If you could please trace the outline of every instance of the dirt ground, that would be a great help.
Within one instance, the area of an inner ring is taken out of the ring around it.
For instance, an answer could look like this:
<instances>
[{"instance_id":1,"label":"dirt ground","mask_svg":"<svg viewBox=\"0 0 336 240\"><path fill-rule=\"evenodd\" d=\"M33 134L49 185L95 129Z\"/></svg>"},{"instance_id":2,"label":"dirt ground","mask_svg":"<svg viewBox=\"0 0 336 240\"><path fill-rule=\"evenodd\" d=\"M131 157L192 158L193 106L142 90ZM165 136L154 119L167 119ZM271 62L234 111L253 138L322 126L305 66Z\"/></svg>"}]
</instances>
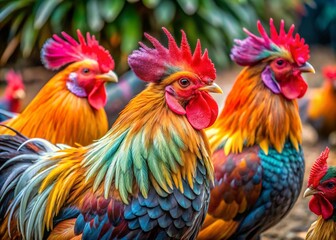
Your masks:
<instances>
[{"instance_id":1,"label":"dirt ground","mask_svg":"<svg viewBox=\"0 0 336 240\"><path fill-rule=\"evenodd\" d=\"M306 232L310 225L317 217L309 211L308 206L309 199L303 199L302 194L291 212L283 220L263 234L262 240L269 240L273 239L282 240L299 240L304 239ZM304 76L309 84L310 88L318 87L321 83L322 79L321 72L321 67L325 65L336 64L332 50L325 47L316 47L311 49L311 58L309 62L315 67L316 72L315 76L311 74ZM314 142L314 133L309 126L304 126L303 131L303 146L306 163L305 180L303 186L302 193L304 191L311 166L315 160L328 143L329 142ZM45 70L41 67L35 67L22 70L27 90L27 96L25 100L25 106L33 98L45 82L45 80L50 78L54 73ZM218 73L218 84L223 88L224 94L220 95L213 95L216 100L219 104L220 110L223 106L225 97L230 90L235 78L241 69L240 67L234 66L229 69L227 69ZM336 165L336 147L331 152L328 163ZM0 79L2 80L4 75L5 69L0 69ZM2 92L3 83L0 87L0 97Z\"/></svg>"}]
</instances>

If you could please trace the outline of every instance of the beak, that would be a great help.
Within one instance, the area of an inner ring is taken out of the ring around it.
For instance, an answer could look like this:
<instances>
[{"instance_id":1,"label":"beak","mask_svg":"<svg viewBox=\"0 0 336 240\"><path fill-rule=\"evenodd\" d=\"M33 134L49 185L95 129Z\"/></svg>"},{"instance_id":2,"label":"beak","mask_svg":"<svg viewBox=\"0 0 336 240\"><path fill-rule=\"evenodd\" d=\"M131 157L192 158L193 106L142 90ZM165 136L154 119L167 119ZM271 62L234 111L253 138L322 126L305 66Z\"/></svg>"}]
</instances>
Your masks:
<instances>
[{"instance_id":1,"label":"beak","mask_svg":"<svg viewBox=\"0 0 336 240\"><path fill-rule=\"evenodd\" d=\"M118 77L114 72L110 70L110 71L104 74L97 75L96 78L98 80L100 80L104 82L112 82L117 83L118 81Z\"/></svg>"},{"instance_id":2,"label":"beak","mask_svg":"<svg viewBox=\"0 0 336 240\"><path fill-rule=\"evenodd\" d=\"M315 194L318 193L319 193L319 191L311 187L310 187L306 189L303 195L304 198Z\"/></svg>"},{"instance_id":3,"label":"beak","mask_svg":"<svg viewBox=\"0 0 336 240\"><path fill-rule=\"evenodd\" d=\"M201 91L204 91L216 93L223 93L222 89L215 83L210 84L212 85L207 85L198 89Z\"/></svg>"},{"instance_id":4,"label":"beak","mask_svg":"<svg viewBox=\"0 0 336 240\"><path fill-rule=\"evenodd\" d=\"M26 95L24 90L22 89L20 89L14 92L14 97L17 99L21 99L25 98Z\"/></svg>"},{"instance_id":5,"label":"beak","mask_svg":"<svg viewBox=\"0 0 336 240\"><path fill-rule=\"evenodd\" d=\"M315 70L313 66L308 62L305 63L305 64L299 67L299 69L301 72L314 73L315 73Z\"/></svg>"}]
</instances>

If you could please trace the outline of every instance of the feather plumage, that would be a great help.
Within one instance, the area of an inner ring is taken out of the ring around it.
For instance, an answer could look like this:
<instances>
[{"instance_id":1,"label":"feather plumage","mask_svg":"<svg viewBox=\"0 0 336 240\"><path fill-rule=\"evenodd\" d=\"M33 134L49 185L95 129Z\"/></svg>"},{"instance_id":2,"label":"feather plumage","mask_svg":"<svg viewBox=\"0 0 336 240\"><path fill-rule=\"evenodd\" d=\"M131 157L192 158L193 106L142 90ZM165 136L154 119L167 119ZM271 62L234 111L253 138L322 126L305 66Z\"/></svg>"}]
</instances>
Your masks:
<instances>
[{"instance_id":1,"label":"feather plumage","mask_svg":"<svg viewBox=\"0 0 336 240\"><path fill-rule=\"evenodd\" d=\"M336 166L327 166L327 161L329 153L329 148L327 147L320 155L316 160L310 172L309 178L306 191L304 193L304 197L311 196L312 194L312 198L309 203L309 209L319 217L310 227L308 231L305 239L309 240L318 239L333 239L336 234Z\"/></svg>"},{"instance_id":2,"label":"feather plumage","mask_svg":"<svg viewBox=\"0 0 336 240\"><path fill-rule=\"evenodd\" d=\"M301 145L301 126L296 99L304 94L307 86L300 74L305 71L312 71L311 66L305 62L309 57L309 48L298 36L292 37L293 27L286 33L284 29L284 22L281 21L279 34L270 19L270 38L259 21L258 28L261 37L256 36L246 30L248 37L243 40L238 40L232 51L232 59L241 65L246 66L238 76L226 100L223 111L212 127L206 130L213 153L212 158L215 171L215 185L211 192L209 210L199 235L198 239L258 239L261 233L280 221L290 210L298 197L302 184L304 172L304 160Z\"/></svg>"},{"instance_id":3,"label":"feather plumage","mask_svg":"<svg viewBox=\"0 0 336 240\"><path fill-rule=\"evenodd\" d=\"M86 40L78 30L79 43L65 33L63 33L64 40L54 34L53 39L49 39L41 51L41 58L46 67L52 69L58 68L68 63L72 63L54 76L40 91L37 95L21 114L16 117L5 122L5 124L19 131L24 135L28 137L33 137L44 138L54 143L63 143L74 146L76 144L86 145L103 136L108 131L108 126L106 114L103 108L106 102L106 93L104 85L105 81L117 81L116 77L112 72L114 66L114 62L109 52L99 45L97 40L87 32ZM12 134L12 132L4 128L0 128L0 134Z\"/></svg>"},{"instance_id":4,"label":"feather plumage","mask_svg":"<svg viewBox=\"0 0 336 240\"><path fill-rule=\"evenodd\" d=\"M200 91L220 91L208 78L205 84L202 78L190 69L189 71L176 71L167 77L163 75L160 82L154 81L148 85L146 89L131 101L122 112L110 131L103 137L90 145L83 147L54 146L53 144L39 140L31 140L28 144L36 141L46 148L39 154L27 154L22 156L31 163L19 177L18 183L14 186L7 184L4 191L15 190L15 196L9 208L6 220L10 226L9 232L15 234L20 233L25 239L49 237L53 239L64 235L86 239L138 239L151 238L194 239L204 219L209 203L210 186L213 181L213 168L210 157L210 150L205 133L201 130L194 128L186 116L175 113L166 102L167 88L175 90L176 96L180 99L174 104L188 105L191 98L197 98ZM181 85L180 78L190 80L189 86ZM2 225L0 229L4 235L7 229ZM6 161L17 162L18 157Z\"/></svg>"}]
</instances>

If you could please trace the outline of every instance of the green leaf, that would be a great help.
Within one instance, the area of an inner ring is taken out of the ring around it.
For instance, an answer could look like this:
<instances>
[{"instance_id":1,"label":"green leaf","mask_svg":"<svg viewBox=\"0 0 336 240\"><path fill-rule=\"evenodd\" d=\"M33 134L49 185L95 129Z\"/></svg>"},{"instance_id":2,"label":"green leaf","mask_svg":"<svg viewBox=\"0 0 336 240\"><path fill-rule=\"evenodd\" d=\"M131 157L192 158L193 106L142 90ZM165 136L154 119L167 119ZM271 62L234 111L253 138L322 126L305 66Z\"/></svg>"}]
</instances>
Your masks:
<instances>
[{"instance_id":1,"label":"green leaf","mask_svg":"<svg viewBox=\"0 0 336 240\"><path fill-rule=\"evenodd\" d=\"M201 2L200 7L198 13L201 17L212 25L217 27L222 25L222 14L220 11L220 10L213 0L207 0L209 1L205 1Z\"/></svg>"},{"instance_id":2,"label":"green leaf","mask_svg":"<svg viewBox=\"0 0 336 240\"><path fill-rule=\"evenodd\" d=\"M143 4L147 7L152 9L156 7L160 2L160 0L142 0Z\"/></svg>"},{"instance_id":3,"label":"green leaf","mask_svg":"<svg viewBox=\"0 0 336 240\"><path fill-rule=\"evenodd\" d=\"M36 29L40 29L45 23L48 19L57 5L61 3L64 0L50 0L46 1L43 1L36 11L35 18L34 26Z\"/></svg>"},{"instance_id":4,"label":"green leaf","mask_svg":"<svg viewBox=\"0 0 336 240\"><path fill-rule=\"evenodd\" d=\"M9 39L12 39L16 34L19 28L23 21L26 14L25 12L20 12L22 13L18 14L12 23L10 28Z\"/></svg>"},{"instance_id":5,"label":"green leaf","mask_svg":"<svg viewBox=\"0 0 336 240\"><path fill-rule=\"evenodd\" d=\"M138 42L141 38L142 34L141 20L134 7L133 6L126 9L125 10L120 17L121 25L121 40L122 38L121 46L121 50L122 52L127 54L129 53L137 47L138 43Z\"/></svg>"},{"instance_id":6,"label":"green leaf","mask_svg":"<svg viewBox=\"0 0 336 240\"><path fill-rule=\"evenodd\" d=\"M184 12L188 15L193 15L197 11L199 3L198 0L177 0L177 1L181 7Z\"/></svg>"},{"instance_id":7,"label":"green leaf","mask_svg":"<svg viewBox=\"0 0 336 240\"><path fill-rule=\"evenodd\" d=\"M67 16L68 13L69 15L69 12L72 6L73 6L71 2L63 2L63 3L57 6L50 19L50 23L52 27L52 31L55 32L60 32L65 29L62 28L64 28L62 22L66 21L66 22L68 21Z\"/></svg>"},{"instance_id":8,"label":"green leaf","mask_svg":"<svg viewBox=\"0 0 336 240\"><path fill-rule=\"evenodd\" d=\"M100 31L103 27L104 26L104 22L101 17L99 13L99 9L97 0L89 0L87 4L87 16L88 24L90 29L96 32Z\"/></svg>"},{"instance_id":9,"label":"green leaf","mask_svg":"<svg viewBox=\"0 0 336 240\"><path fill-rule=\"evenodd\" d=\"M7 16L11 15L11 17L15 17L15 15L12 15L14 11L16 11L32 2L33 1L11 1L11 3L10 3L2 9L1 8L0 15L0 22L4 20Z\"/></svg>"},{"instance_id":10,"label":"green leaf","mask_svg":"<svg viewBox=\"0 0 336 240\"><path fill-rule=\"evenodd\" d=\"M164 0L166 1L162 1L157 8L156 7L154 11L155 19L156 19L158 24L161 25L166 25L170 23L173 19L175 16L176 8L174 4L169 0Z\"/></svg>"},{"instance_id":11,"label":"green leaf","mask_svg":"<svg viewBox=\"0 0 336 240\"><path fill-rule=\"evenodd\" d=\"M102 0L99 2L99 6L100 12L105 21L110 22L114 21L118 16L122 9L123 9L125 2L124 0Z\"/></svg>"},{"instance_id":12,"label":"green leaf","mask_svg":"<svg viewBox=\"0 0 336 240\"><path fill-rule=\"evenodd\" d=\"M33 48L36 41L37 35L37 31L38 30L34 29L34 17L32 14L27 20L24 25L22 30L21 41L21 48L23 55L24 58L28 57L31 53L32 49Z\"/></svg>"},{"instance_id":13,"label":"green leaf","mask_svg":"<svg viewBox=\"0 0 336 240\"><path fill-rule=\"evenodd\" d=\"M74 8L73 22L72 26L73 30L78 29L79 29L83 32L87 31L88 29L88 27L86 19L85 3L83 2L81 2L77 4L75 10Z\"/></svg>"}]
</instances>

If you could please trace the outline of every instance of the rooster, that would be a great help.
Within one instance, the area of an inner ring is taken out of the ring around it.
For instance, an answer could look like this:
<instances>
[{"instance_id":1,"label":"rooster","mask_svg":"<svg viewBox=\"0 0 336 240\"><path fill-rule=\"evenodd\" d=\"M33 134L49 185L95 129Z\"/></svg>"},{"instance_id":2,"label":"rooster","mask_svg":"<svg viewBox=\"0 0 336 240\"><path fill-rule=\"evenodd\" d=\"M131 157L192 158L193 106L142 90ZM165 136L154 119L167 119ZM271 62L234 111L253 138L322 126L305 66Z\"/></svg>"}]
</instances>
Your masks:
<instances>
[{"instance_id":1,"label":"rooster","mask_svg":"<svg viewBox=\"0 0 336 240\"><path fill-rule=\"evenodd\" d=\"M316 240L320 239L327 240L331 240L335 239L336 233L336 167L327 167L327 161L330 149L326 148L315 162L311 169L309 178L308 183L308 187L304 193L304 197L313 196L309 203L309 207L312 212L319 216L317 221L312 224L306 236L305 240Z\"/></svg>"},{"instance_id":2,"label":"rooster","mask_svg":"<svg viewBox=\"0 0 336 240\"><path fill-rule=\"evenodd\" d=\"M0 122L4 121L4 120L8 119L9 115L13 115L11 114L17 113L21 110L22 100L25 96L25 88L23 83L21 74L17 73L12 69L6 73L5 79L7 80L7 85L5 90L4 95L0 100L0 108L3 112L4 113L0 113Z\"/></svg>"},{"instance_id":3,"label":"rooster","mask_svg":"<svg viewBox=\"0 0 336 240\"><path fill-rule=\"evenodd\" d=\"M24 136L44 138L53 143L62 143L74 146L77 143L83 145L89 144L95 139L102 137L108 130L108 125L107 118L104 108L106 101L106 92L104 83L108 81L117 82L117 77L112 71L114 68L114 61L108 51L103 48L94 37L87 33L86 40L78 29L77 33L79 42L74 39L64 32L62 34L65 40L56 35L47 41L43 47L41 53L41 58L43 63L46 68L55 70L67 64L72 63L57 74L44 86L33 100L23 111L19 116L5 122L6 125L21 132ZM1 127L0 134L10 134L11 130Z\"/></svg>"},{"instance_id":4,"label":"rooster","mask_svg":"<svg viewBox=\"0 0 336 240\"><path fill-rule=\"evenodd\" d=\"M297 99L303 96L307 89L307 85L301 75L302 72L314 72L313 68L307 61L309 57L309 48L297 33L293 38L294 25L292 25L287 34L284 28L284 21L281 21L279 34L270 18L270 37L259 21L257 25L260 37L255 35L244 29L248 36L245 40L236 40L231 53L232 60L245 67L238 76L226 100L224 108L214 124L207 132L213 155L212 159L215 173L215 185L211 192L211 199L207 216L200 232L199 239L258 239L261 233L280 221L289 211L293 206L300 192L304 173L304 160L301 145L301 124L298 110Z\"/></svg>"},{"instance_id":5,"label":"rooster","mask_svg":"<svg viewBox=\"0 0 336 240\"><path fill-rule=\"evenodd\" d=\"M7 209L7 204L13 199L0 230L0 235L7 237L6 232L8 226L11 237L16 237L20 233L24 239L41 239L45 237L52 239L69 239L76 236L85 239L195 239L206 214L210 195L210 186L213 180L213 170L207 138L203 130L213 124L218 114L218 105L208 92L223 92L213 81L217 77L214 66L208 55L207 49L202 55L201 45L198 40L194 53L191 52L185 33L182 30L182 40L179 48L170 32L163 28L168 40L168 48L164 47L158 40L145 33L146 38L154 45L152 49L141 42L140 49L133 52L128 59L130 67L139 78L149 83L145 90L130 101L110 130L104 137L88 146L75 148L62 145L58 147L44 140L31 140L22 145L18 151L14 150L26 140L21 136L0 136L0 162L1 166L0 183L2 183L0 205L3 209ZM2 209L0 216L5 215Z\"/></svg>"},{"instance_id":6,"label":"rooster","mask_svg":"<svg viewBox=\"0 0 336 240\"><path fill-rule=\"evenodd\" d=\"M336 72L336 66L328 66L323 68L323 75L325 79L322 87L313 91L309 98L305 98L299 103L300 109L300 114L303 122L306 122L312 125L312 126L317 132L320 139L327 139L332 132L336 131Z\"/></svg>"}]
</instances>

